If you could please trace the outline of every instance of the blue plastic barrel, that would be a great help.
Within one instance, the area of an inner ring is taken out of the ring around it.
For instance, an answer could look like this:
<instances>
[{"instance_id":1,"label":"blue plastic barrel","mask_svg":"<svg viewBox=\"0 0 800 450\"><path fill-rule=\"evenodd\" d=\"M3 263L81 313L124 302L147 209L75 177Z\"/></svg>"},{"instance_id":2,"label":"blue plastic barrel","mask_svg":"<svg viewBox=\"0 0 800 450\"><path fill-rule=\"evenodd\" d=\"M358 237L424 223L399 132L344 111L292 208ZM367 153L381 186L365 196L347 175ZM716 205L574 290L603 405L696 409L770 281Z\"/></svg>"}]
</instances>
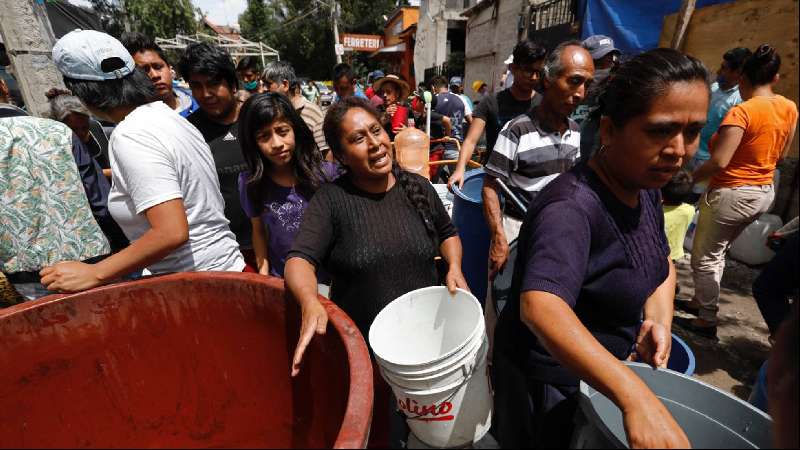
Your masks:
<instances>
[{"instance_id":1,"label":"blue plastic barrel","mask_svg":"<svg viewBox=\"0 0 800 450\"><path fill-rule=\"evenodd\" d=\"M672 341L670 357L668 361L667 368L674 371L681 373L687 376L692 376L695 370L695 357L690 347L680 338L674 334L672 334Z\"/></svg>"},{"instance_id":2,"label":"blue plastic barrel","mask_svg":"<svg viewBox=\"0 0 800 450\"><path fill-rule=\"evenodd\" d=\"M463 188L459 189L457 185L453 185L454 198L452 220L457 229L463 248L462 271L473 295L484 305L486 296L488 281L488 262L490 239L490 234L483 213L481 192L485 175L483 169L476 169L465 173Z\"/></svg>"}]
</instances>

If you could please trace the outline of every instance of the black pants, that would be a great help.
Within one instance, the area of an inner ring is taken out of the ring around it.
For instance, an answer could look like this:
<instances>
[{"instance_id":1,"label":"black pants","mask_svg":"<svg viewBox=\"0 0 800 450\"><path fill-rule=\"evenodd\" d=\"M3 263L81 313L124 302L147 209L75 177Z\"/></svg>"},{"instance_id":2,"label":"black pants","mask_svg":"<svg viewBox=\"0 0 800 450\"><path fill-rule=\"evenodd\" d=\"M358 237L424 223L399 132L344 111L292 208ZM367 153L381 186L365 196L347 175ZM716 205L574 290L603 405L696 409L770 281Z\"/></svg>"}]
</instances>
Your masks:
<instances>
[{"instance_id":1,"label":"black pants","mask_svg":"<svg viewBox=\"0 0 800 450\"><path fill-rule=\"evenodd\" d=\"M753 294L762 315L770 331L774 335L783 321L789 316L790 311L789 296L797 293L798 287L798 243L800 235L796 233L788 238L776 255L765 267L752 286Z\"/></svg>"},{"instance_id":2,"label":"black pants","mask_svg":"<svg viewBox=\"0 0 800 450\"><path fill-rule=\"evenodd\" d=\"M495 395L492 433L502 448L568 448L574 428L574 417L576 412L578 387L549 384L533 380L499 350L495 349L492 372Z\"/></svg>"}]
</instances>

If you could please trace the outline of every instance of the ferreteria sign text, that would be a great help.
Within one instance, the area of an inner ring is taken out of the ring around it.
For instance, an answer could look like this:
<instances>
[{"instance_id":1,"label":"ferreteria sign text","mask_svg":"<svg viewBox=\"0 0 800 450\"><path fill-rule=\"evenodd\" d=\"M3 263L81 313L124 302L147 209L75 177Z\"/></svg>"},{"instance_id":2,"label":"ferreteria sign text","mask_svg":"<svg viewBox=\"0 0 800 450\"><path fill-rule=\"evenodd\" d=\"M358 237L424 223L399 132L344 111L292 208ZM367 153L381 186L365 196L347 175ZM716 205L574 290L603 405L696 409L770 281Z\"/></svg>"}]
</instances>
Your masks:
<instances>
[{"instance_id":1,"label":"ferreteria sign text","mask_svg":"<svg viewBox=\"0 0 800 450\"><path fill-rule=\"evenodd\" d=\"M342 36L342 43L346 50L352 51L373 52L378 50L383 47L383 36L379 35L344 34Z\"/></svg>"}]
</instances>

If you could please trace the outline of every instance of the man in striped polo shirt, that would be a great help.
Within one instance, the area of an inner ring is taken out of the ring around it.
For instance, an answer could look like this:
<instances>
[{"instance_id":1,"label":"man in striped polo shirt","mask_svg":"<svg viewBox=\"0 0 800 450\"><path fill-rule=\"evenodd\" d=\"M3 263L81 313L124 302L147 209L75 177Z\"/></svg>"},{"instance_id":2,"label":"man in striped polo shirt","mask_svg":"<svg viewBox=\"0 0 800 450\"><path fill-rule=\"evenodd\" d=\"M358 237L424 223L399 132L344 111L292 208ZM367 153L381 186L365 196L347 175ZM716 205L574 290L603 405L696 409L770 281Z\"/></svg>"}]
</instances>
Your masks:
<instances>
[{"instance_id":1,"label":"man in striped polo shirt","mask_svg":"<svg viewBox=\"0 0 800 450\"><path fill-rule=\"evenodd\" d=\"M557 176L571 168L580 158L580 137L579 126L568 117L583 100L587 89L593 79L594 67L591 56L577 40L560 44L547 58L544 69L542 102L526 113L508 122L502 130L485 166L486 176L483 189L484 214L487 220L491 234L490 261L490 279L504 267L509 251L508 243L518 236L523 214L507 201L505 214L501 207L496 180L502 181L525 203L530 203L538 192Z\"/></svg>"}]
</instances>

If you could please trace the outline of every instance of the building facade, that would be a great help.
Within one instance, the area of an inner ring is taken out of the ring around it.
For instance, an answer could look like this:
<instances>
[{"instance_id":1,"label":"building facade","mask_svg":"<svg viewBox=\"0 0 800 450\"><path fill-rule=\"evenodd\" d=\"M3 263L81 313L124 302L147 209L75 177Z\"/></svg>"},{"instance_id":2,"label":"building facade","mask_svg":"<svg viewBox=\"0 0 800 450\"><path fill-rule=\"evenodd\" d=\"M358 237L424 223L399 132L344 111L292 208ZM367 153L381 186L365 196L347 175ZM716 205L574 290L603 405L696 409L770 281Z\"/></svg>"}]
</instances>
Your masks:
<instances>
[{"instance_id":1,"label":"building facade","mask_svg":"<svg viewBox=\"0 0 800 450\"><path fill-rule=\"evenodd\" d=\"M385 63L389 73L397 74L412 86L415 86L414 53L419 13L419 7L413 6L398 7L389 17L384 27L383 47L371 54L372 58L377 59Z\"/></svg>"},{"instance_id":2,"label":"building facade","mask_svg":"<svg viewBox=\"0 0 800 450\"><path fill-rule=\"evenodd\" d=\"M501 77L508 70L505 61L510 57L516 43L527 37L539 42L551 49L560 42L577 37L579 29L576 19L576 1L569 0L483 0L462 13L467 20L466 27L465 64L465 93L475 99L476 94L471 88L473 81L480 80L486 82L492 92L500 90Z\"/></svg>"},{"instance_id":3,"label":"building facade","mask_svg":"<svg viewBox=\"0 0 800 450\"><path fill-rule=\"evenodd\" d=\"M477 0L421 0L419 11L419 21L416 36L416 43L414 51L414 62L416 79L421 81L426 79L425 73L431 69L439 68L445 64L452 55L461 54L465 51L466 29L467 18L461 14L479 1Z\"/></svg>"}]
</instances>

